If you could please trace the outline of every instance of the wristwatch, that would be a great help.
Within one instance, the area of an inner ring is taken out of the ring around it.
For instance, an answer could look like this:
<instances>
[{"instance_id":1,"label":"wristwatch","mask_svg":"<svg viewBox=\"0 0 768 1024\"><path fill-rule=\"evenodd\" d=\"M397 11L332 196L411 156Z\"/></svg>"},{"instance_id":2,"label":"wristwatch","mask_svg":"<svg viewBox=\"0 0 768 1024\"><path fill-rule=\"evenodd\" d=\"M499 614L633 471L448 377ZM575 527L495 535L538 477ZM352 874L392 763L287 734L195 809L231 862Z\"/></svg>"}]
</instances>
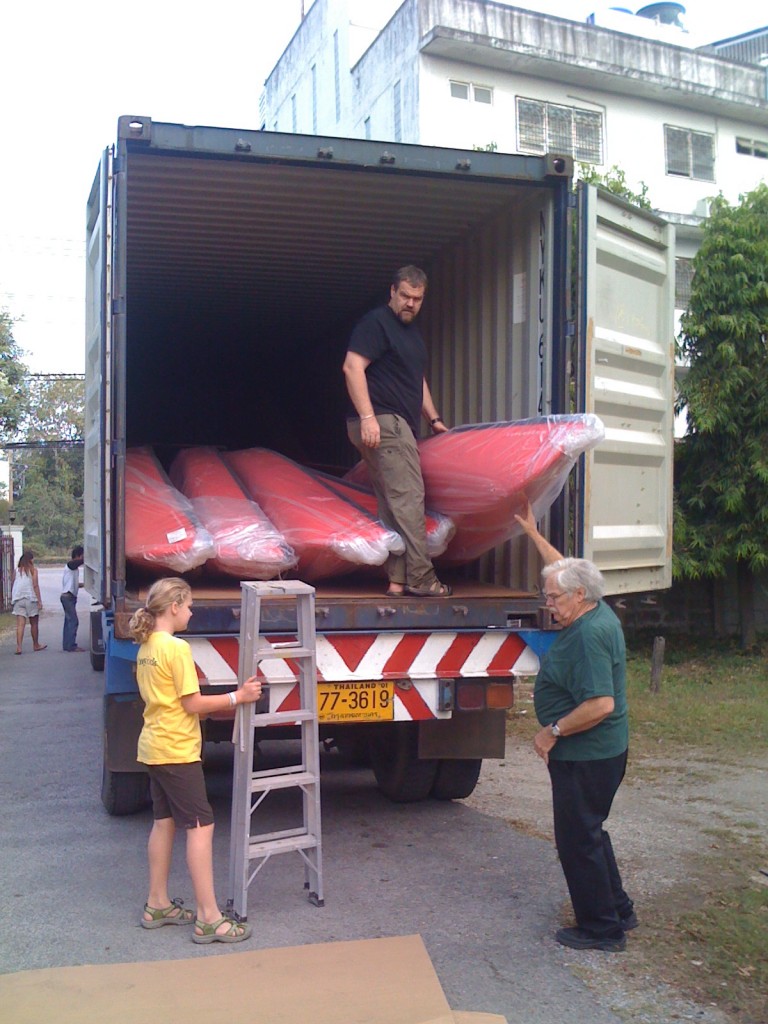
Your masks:
<instances>
[{"instance_id":1,"label":"wristwatch","mask_svg":"<svg viewBox=\"0 0 768 1024\"><path fill-rule=\"evenodd\" d=\"M550 725L550 729L552 734L555 738L560 738L562 734L559 726L558 722L555 722Z\"/></svg>"}]
</instances>

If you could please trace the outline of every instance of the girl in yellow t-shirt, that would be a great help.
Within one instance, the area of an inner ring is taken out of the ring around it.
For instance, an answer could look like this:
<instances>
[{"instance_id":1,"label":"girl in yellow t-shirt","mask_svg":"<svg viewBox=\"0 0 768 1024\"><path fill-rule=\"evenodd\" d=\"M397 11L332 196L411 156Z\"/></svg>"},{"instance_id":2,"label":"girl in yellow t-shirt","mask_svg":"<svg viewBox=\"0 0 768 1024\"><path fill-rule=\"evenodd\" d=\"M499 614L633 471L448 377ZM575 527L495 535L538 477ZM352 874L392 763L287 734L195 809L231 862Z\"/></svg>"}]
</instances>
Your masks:
<instances>
[{"instance_id":1,"label":"girl in yellow t-shirt","mask_svg":"<svg viewBox=\"0 0 768 1024\"><path fill-rule=\"evenodd\" d=\"M207 797L201 759L202 740L199 719L213 712L226 710L240 703L255 702L261 695L261 683L253 676L235 691L208 696L201 695L190 646L174 634L185 630L192 615L192 596L190 587L183 579L171 578L156 581L149 590L145 606L132 615L130 633L141 644L137 657L137 683L145 705L143 727L139 738L137 759L148 767L154 820L148 843L149 893L140 924L149 930L166 925L194 924L192 940L197 943L239 942L250 937L251 927L222 914L215 896L212 865L213 815ZM168 897L168 879L176 827L186 829L186 858L196 900L196 915L183 907L183 901Z\"/></svg>"}]
</instances>

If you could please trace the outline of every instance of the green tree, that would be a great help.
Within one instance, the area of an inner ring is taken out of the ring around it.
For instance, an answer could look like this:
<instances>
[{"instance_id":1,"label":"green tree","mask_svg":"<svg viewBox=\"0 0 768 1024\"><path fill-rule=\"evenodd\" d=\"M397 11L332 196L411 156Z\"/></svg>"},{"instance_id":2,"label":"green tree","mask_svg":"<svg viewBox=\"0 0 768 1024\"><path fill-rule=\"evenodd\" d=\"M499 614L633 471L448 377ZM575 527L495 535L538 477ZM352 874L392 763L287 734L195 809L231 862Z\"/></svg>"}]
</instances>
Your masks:
<instances>
[{"instance_id":1,"label":"green tree","mask_svg":"<svg viewBox=\"0 0 768 1024\"><path fill-rule=\"evenodd\" d=\"M578 174L580 179L589 184L602 186L612 193L619 196L644 209L651 210L652 206L648 196L648 187L644 182L640 181L640 191L635 191L627 184L625 172L615 165L604 174L599 174L592 165L580 163L578 167Z\"/></svg>"},{"instance_id":2,"label":"green tree","mask_svg":"<svg viewBox=\"0 0 768 1024\"><path fill-rule=\"evenodd\" d=\"M17 450L16 457L24 460L24 485L16 502L17 520L25 526L24 543L39 555L50 554L60 555L68 551L75 543L82 542L83 504L82 448L61 448L57 446Z\"/></svg>"},{"instance_id":3,"label":"green tree","mask_svg":"<svg viewBox=\"0 0 768 1024\"><path fill-rule=\"evenodd\" d=\"M15 342L13 335L13 320L7 309L0 309L0 444L14 440L19 424L28 410L27 379L27 369L22 360L22 351Z\"/></svg>"},{"instance_id":4,"label":"green tree","mask_svg":"<svg viewBox=\"0 0 768 1024\"><path fill-rule=\"evenodd\" d=\"M14 477L19 485L19 496L15 503L19 522L25 525L25 543L39 554L53 553L61 555L82 539L83 505L83 470L84 382L82 377L70 375L35 375L29 378L30 406L19 428L28 447L16 449L14 457Z\"/></svg>"},{"instance_id":5,"label":"green tree","mask_svg":"<svg viewBox=\"0 0 768 1024\"><path fill-rule=\"evenodd\" d=\"M687 434L679 445L676 463L676 507L674 565L677 576L722 578L735 568L738 584L742 647L748 648L755 643L754 575L768 567L768 185L763 183L732 206L721 196L713 201L700 248L695 258L691 302L681 322L680 351L689 368L680 385L678 407L687 411Z\"/></svg>"}]
</instances>

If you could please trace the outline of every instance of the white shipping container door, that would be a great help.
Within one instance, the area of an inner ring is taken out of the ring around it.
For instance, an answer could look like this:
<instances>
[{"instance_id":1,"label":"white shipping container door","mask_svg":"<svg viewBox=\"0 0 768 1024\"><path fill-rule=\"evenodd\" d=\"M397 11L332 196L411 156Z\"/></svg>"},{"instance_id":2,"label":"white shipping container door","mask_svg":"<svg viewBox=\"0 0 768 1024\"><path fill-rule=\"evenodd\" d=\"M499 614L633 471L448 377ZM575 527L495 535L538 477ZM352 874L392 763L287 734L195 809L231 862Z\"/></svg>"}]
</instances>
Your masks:
<instances>
[{"instance_id":1,"label":"white shipping container door","mask_svg":"<svg viewBox=\"0 0 768 1024\"><path fill-rule=\"evenodd\" d=\"M583 409L597 414L606 426L605 440L586 456L582 510L584 557L594 560L606 577L610 594L638 592L664 588L671 585L672 525L674 363L674 229L666 222L600 189L579 184L582 259L580 329L584 343L582 386Z\"/></svg>"},{"instance_id":2,"label":"white shipping container door","mask_svg":"<svg viewBox=\"0 0 768 1024\"><path fill-rule=\"evenodd\" d=\"M84 465L84 537L85 557L84 576L85 588L96 601L108 602L111 573L111 404L111 330L109 301L111 282L113 151L110 147L104 152L92 187L87 206L86 245L86 383Z\"/></svg>"}]
</instances>

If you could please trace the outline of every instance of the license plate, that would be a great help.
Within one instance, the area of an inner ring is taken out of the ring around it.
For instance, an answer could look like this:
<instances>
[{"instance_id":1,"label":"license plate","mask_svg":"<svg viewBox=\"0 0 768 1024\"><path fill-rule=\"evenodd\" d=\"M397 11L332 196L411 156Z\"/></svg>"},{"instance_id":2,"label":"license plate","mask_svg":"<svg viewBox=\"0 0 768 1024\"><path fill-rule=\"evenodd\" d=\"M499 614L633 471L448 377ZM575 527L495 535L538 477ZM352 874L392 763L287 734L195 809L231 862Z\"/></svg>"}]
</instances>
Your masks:
<instances>
[{"instance_id":1,"label":"license plate","mask_svg":"<svg viewBox=\"0 0 768 1024\"><path fill-rule=\"evenodd\" d=\"M356 681L347 683L322 683L318 685L318 713L320 721L331 721L340 722L361 721L372 722L393 720L394 696L394 683L381 681Z\"/></svg>"}]
</instances>

